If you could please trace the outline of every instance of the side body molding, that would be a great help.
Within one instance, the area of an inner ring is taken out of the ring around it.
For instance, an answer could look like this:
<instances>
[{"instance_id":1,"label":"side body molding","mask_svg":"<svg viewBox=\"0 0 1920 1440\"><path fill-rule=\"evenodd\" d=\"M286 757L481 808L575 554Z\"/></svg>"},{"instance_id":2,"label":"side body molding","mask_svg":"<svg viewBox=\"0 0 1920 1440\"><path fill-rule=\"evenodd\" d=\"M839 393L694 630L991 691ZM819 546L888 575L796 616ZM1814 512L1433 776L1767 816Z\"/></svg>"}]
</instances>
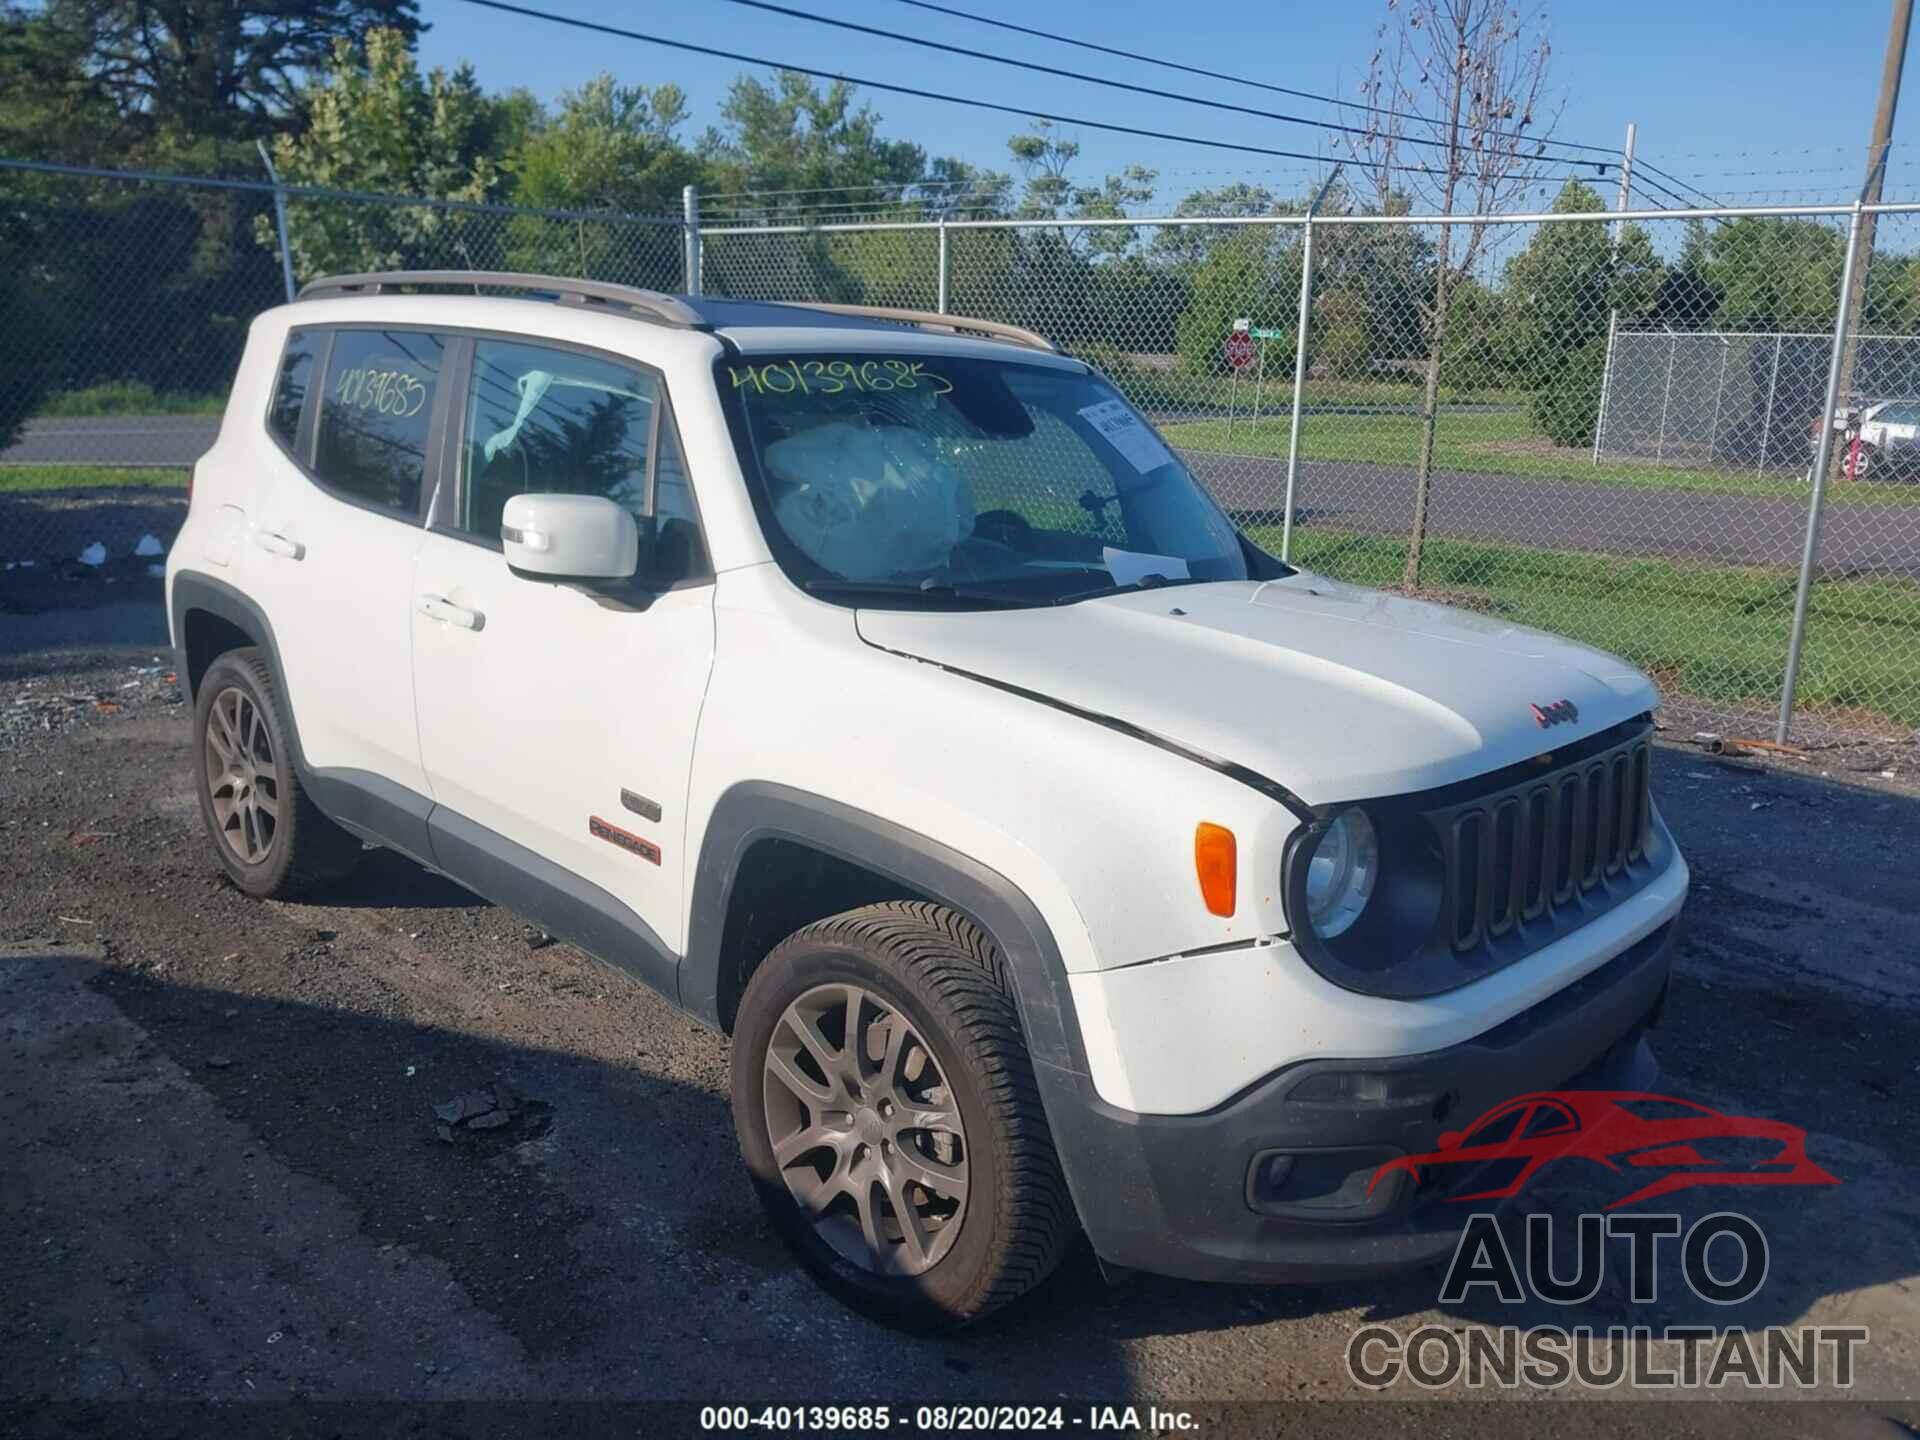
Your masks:
<instances>
[{"instance_id":1,"label":"side body molding","mask_svg":"<svg viewBox=\"0 0 1920 1440\"><path fill-rule=\"evenodd\" d=\"M304 788L325 815L362 839L390 848L541 924L545 929L642 981L671 1002L675 998L677 961L650 926L619 899L521 845L385 777L357 768L313 768L301 748L295 720L297 706L287 691L274 632L262 609L243 593L216 578L183 571L175 577L170 615L182 682L191 688L184 622L190 609L211 613L255 638L266 657L282 696L294 767Z\"/></svg>"},{"instance_id":2,"label":"side body molding","mask_svg":"<svg viewBox=\"0 0 1920 1440\"><path fill-rule=\"evenodd\" d=\"M957 909L993 936L1009 960L1031 1055L1040 1065L1085 1074L1086 1064L1061 955L1046 921L1028 897L1006 877L945 844L870 813L777 783L749 781L733 785L719 798L707 825L695 875L688 952L680 967L680 1006L709 1024L721 1025L722 950L732 888L748 850L758 841L772 839L801 843L891 878L902 886Z\"/></svg>"}]
</instances>

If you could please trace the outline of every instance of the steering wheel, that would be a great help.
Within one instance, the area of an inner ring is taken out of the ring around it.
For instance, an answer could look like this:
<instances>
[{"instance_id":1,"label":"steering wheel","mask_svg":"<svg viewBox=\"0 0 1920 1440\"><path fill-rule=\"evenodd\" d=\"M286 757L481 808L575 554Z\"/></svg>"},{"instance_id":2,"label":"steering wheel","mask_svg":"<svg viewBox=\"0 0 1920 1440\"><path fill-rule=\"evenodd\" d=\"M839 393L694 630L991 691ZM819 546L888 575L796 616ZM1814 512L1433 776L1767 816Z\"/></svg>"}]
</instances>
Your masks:
<instances>
[{"instance_id":1,"label":"steering wheel","mask_svg":"<svg viewBox=\"0 0 1920 1440\"><path fill-rule=\"evenodd\" d=\"M1025 517L1010 509L1003 508L983 512L975 518L973 537L1013 549L1020 549L1032 532L1031 524Z\"/></svg>"}]
</instances>

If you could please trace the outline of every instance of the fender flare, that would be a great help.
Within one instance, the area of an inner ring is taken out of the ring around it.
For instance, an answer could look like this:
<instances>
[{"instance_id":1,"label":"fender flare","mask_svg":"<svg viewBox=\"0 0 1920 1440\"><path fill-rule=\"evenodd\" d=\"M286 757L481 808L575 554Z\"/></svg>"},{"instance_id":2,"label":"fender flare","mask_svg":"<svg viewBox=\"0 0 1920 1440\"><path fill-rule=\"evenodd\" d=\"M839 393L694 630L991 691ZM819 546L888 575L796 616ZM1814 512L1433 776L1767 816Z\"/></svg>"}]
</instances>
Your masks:
<instances>
[{"instance_id":1,"label":"fender flare","mask_svg":"<svg viewBox=\"0 0 1920 1440\"><path fill-rule=\"evenodd\" d=\"M280 717L286 728L293 767L304 789L324 815L366 840L390 847L431 868L437 868L428 823L433 802L380 775L353 769L316 769L308 759L299 734L296 706L271 622L256 602L229 583L197 571L180 571L174 577L169 605L170 633L175 642L177 671L189 704L196 702L185 641L185 618L189 610L204 610L253 636L264 653L280 696Z\"/></svg>"},{"instance_id":2,"label":"fender flare","mask_svg":"<svg viewBox=\"0 0 1920 1440\"><path fill-rule=\"evenodd\" d=\"M296 770L304 777L310 774L297 730L295 711L271 622L257 603L231 584L201 572L181 570L173 577L169 607L170 635L174 643L181 688L190 706L197 700L187 656L185 621L188 610L203 610L254 636L265 654L284 702L283 720L289 732Z\"/></svg>"},{"instance_id":3,"label":"fender flare","mask_svg":"<svg viewBox=\"0 0 1920 1440\"><path fill-rule=\"evenodd\" d=\"M1032 901L1010 879L945 844L876 815L795 788L769 782L746 781L724 791L709 818L694 875L687 951L679 970L679 1002L684 1011L719 1028L722 948L732 890L747 851L760 840L777 839L803 844L885 876L966 916L990 935L1008 959L1029 1051L1043 1077L1048 1069L1085 1076L1087 1065L1062 958L1050 927Z\"/></svg>"}]
</instances>

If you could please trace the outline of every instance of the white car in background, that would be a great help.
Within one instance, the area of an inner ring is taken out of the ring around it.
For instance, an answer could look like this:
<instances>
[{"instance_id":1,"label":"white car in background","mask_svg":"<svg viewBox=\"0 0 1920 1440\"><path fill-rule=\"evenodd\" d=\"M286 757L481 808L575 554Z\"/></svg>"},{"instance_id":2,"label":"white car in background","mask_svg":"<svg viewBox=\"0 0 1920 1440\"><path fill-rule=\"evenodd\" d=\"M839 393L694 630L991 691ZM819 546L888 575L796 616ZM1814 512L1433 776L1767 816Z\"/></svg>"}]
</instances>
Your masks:
<instances>
[{"instance_id":1,"label":"white car in background","mask_svg":"<svg viewBox=\"0 0 1920 1440\"><path fill-rule=\"evenodd\" d=\"M1853 480L1907 478L1920 471L1920 399L1893 399L1858 403L1841 408L1834 414L1834 463L1839 474ZM1816 419L1810 444L1817 455L1819 427Z\"/></svg>"}]
</instances>

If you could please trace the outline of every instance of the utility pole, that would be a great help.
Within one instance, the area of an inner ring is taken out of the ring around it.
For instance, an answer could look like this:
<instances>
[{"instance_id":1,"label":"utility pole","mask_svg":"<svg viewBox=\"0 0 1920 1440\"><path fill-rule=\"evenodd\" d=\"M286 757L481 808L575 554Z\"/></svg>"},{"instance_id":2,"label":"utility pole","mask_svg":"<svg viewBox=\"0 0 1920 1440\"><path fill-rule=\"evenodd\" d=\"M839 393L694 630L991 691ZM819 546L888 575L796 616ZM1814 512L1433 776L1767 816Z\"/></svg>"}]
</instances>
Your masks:
<instances>
[{"instance_id":1,"label":"utility pole","mask_svg":"<svg viewBox=\"0 0 1920 1440\"><path fill-rule=\"evenodd\" d=\"M1888 151L1890 147L1912 16L1912 0L1893 0L1891 24L1884 59L1880 92L1867 157L1865 181L1859 198L1864 206L1881 202ZM1874 247L1877 214L1869 211L1861 213L1856 242L1860 249L1852 268L1852 282L1846 298L1844 344L1837 404L1847 406L1852 392L1865 299Z\"/></svg>"},{"instance_id":2,"label":"utility pole","mask_svg":"<svg viewBox=\"0 0 1920 1440\"><path fill-rule=\"evenodd\" d=\"M1631 181L1636 139L1636 123L1629 121L1626 126L1621 169L1617 193L1616 210L1625 211L1630 207L1631 195ZM1621 222L1616 221L1611 224L1611 247L1613 258L1617 259L1621 233Z\"/></svg>"},{"instance_id":3,"label":"utility pole","mask_svg":"<svg viewBox=\"0 0 1920 1440\"><path fill-rule=\"evenodd\" d=\"M1617 332L1617 308L1613 303L1615 288L1614 281L1623 224L1617 220L1610 223L1610 259L1608 279L1609 301L1608 333L1603 369L1602 395L1594 429L1591 464L1599 466L1603 427L1610 395L1611 376ZM1627 122L1616 202L1616 211L1627 211L1631 202L1631 179L1636 137L1636 123Z\"/></svg>"}]
</instances>

